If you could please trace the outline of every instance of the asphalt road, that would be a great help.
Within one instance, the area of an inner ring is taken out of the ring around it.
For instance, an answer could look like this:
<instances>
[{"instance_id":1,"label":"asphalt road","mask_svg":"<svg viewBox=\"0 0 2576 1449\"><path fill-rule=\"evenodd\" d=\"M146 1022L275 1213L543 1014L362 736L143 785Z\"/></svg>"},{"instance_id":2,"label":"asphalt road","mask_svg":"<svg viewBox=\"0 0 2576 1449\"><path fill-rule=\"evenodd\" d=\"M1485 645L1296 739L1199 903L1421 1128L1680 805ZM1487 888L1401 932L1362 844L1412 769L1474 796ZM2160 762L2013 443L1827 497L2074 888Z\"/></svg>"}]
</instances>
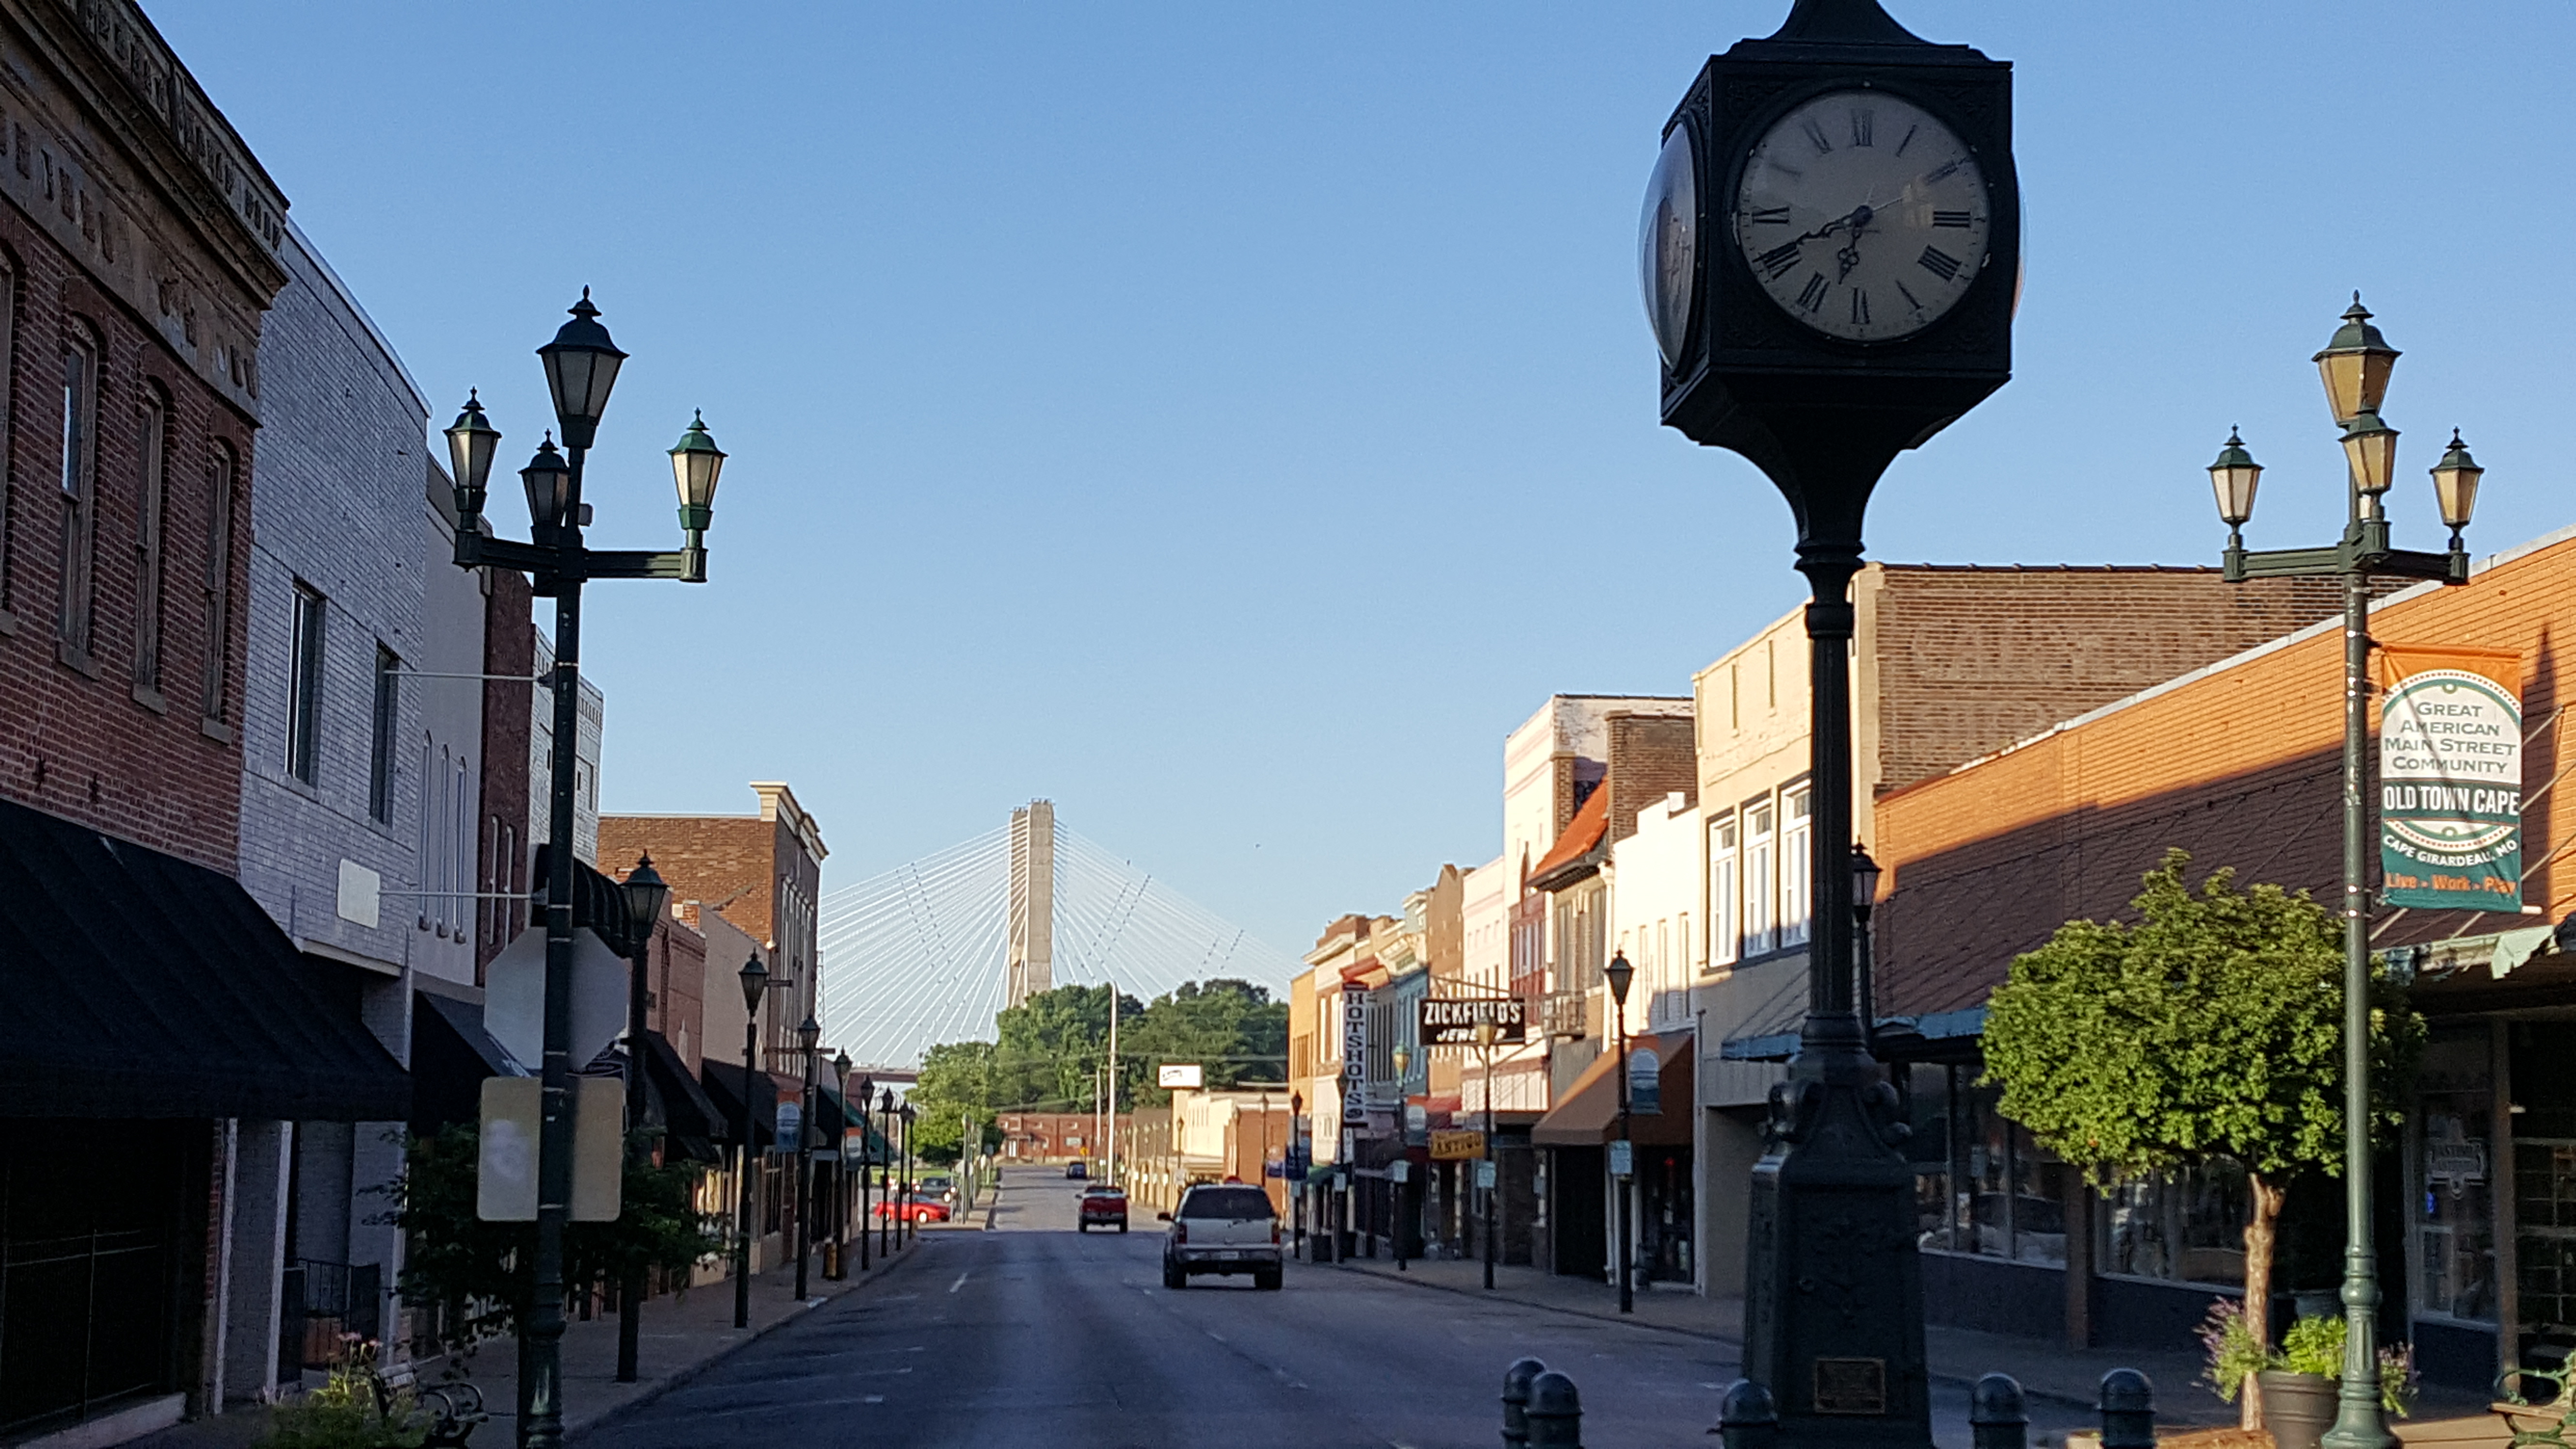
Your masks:
<instances>
[{"instance_id":1,"label":"asphalt road","mask_svg":"<svg viewBox=\"0 0 2576 1449\"><path fill-rule=\"evenodd\" d=\"M1734 1347L1717 1341L1406 1285L1333 1268L1290 1265L1284 1291L1262 1294L1245 1278L1201 1278L1179 1292L1159 1284L1160 1225L1142 1217L1128 1234L1073 1232L1077 1183L1030 1170L1009 1175L991 1231L933 1231L881 1287L848 1297L761 1340L629 1418L585 1437L582 1449L814 1449L818 1446L972 1446L977 1449L1208 1449L1212 1446L1484 1448L1498 1442L1500 1376L1514 1358L1531 1353L1575 1378L1586 1407L1584 1438L1590 1449L1710 1445L1719 1394L1735 1374ZM1945 1449L1968 1445L1965 1389L1936 1385L1936 1436ZM2071 1428L2081 1418L2034 1408L2035 1430Z\"/></svg>"}]
</instances>

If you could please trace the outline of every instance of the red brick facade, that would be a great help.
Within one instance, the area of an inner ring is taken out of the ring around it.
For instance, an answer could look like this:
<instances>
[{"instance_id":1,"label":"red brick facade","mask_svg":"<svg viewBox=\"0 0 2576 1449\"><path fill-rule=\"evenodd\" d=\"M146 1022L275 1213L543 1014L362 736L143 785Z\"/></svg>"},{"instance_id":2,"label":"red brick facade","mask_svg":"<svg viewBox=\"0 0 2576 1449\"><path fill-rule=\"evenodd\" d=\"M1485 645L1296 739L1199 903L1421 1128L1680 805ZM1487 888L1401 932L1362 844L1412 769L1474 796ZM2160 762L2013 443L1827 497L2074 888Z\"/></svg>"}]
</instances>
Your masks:
<instances>
[{"instance_id":1,"label":"red brick facade","mask_svg":"<svg viewBox=\"0 0 2576 1449\"><path fill-rule=\"evenodd\" d=\"M2341 630L2329 623L2024 741L2005 752L1882 798L1877 807L1878 857L1888 873L1876 926L1881 1009L1897 1013L1941 1012L1980 1004L2018 953L2033 949L2066 920L2123 916L2142 876L2174 845L2193 852L2193 874L2232 865L2241 879L2307 889L2329 903L2340 895ZM2552 629L2576 609L2576 539L2558 537L2492 563L2463 588L2426 587L2374 611L2371 634L2382 643L2467 645L2519 650L2525 659L2525 779L2533 797L2525 817L2526 899L2555 919L2576 905L2576 868L2556 852L2576 831L2576 799L2536 788L2561 772L2566 725ZM2534 923L2540 917L2421 911L2383 919L2382 947Z\"/></svg>"},{"instance_id":2,"label":"red brick facade","mask_svg":"<svg viewBox=\"0 0 2576 1449\"><path fill-rule=\"evenodd\" d=\"M532 588L526 576L511 568L482 570L490 586L486 601L483 672L496 677L483 683L481 758L487 763L482 775L477 847L479 900L476 975L478 985L493 958L528 924L531 914L524 902L492 898L491 893L526 893L534 843L523 838L530 815L534 685L517 682L532 675L536 662Z\"/></svg>"},{"instance_id":3,"label":"red brick facade","mask_svg":"<svg viewBox=\"0 0 2576 1449\"><path fill-rule=\"evenodd\" d=\"M252 416L189 369L158 329L97 283L83 262L14 203L0 205L0 364L10 405L0 452L0 795L228 873L235 869L242 768L239 739L247 633ZM76 512L63 489L66 347L95 351L92 445L86 467L72 470L84 494ZM40 141L21 125L10 126L3 168L32 166ZM148 417L160 419L156 488L146 488ZM146 500L158 490L159 519L147 519Z\"/></svg>"}]
</instances>

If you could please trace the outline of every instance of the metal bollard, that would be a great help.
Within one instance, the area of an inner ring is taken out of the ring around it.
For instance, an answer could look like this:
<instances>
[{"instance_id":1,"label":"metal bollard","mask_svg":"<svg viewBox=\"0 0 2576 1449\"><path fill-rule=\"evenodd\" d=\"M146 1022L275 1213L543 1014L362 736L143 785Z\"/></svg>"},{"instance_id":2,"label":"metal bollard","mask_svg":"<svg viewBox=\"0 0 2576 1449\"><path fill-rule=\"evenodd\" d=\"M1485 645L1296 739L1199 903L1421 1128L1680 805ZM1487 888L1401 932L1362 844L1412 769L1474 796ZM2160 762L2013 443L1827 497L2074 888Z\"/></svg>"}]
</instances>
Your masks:
<instances>
[{"instance_id":1,"label":"metal bollard","mask_svg":"<svg viewBox=\"0 0 2576 1449\"><path fill-rule=\"evenodd\" d=\"M2153 1388L2147 1376L2135 1369L2117 1368L2105 1374L2100 1381L2099 1408L2101 1423L2101 1449L2152 1449L2155 1444Z\"/></svg>"},{"instance_id":2,"label":"metal bollard","mask_svg":"<svg viewBox=\"0 0 2576 1449\"><path fill-rule=\"evenodd\" d=\"M1548 1371L1532 1379L1526 1411L1529 1449L1582 1449L1580 1397L1574 1382L1562 1372Z\"/></svg>"},{"instance_id":3,"label":"metal bollard","mask_svg":"<svg viewBox=\"0 0 2576 1449\"><path fill-rule=\"evenodd\" d=\"M1975 1449L2027 1449L2028 1417L2024 1392L2016 1380L2003 1373L1990 1373L1980 1378L1972 1390L1970 1421Z\"/></svg>"},{"instance_id":4,"label":"metal bollard","mask_svg":"<svg viewBox=\"0 0 2576 1449\"><path fill-rule=\"evenodd\" d=\"M1721 1403L1719 1432L1725 1449L1773 1449L1778 1437L1778 1419L1773 1398L1765 1386L1749 1379L1739 1379L1729 1386ZM1987 1449L1981 1441L1977 1449Z\"/></svg>"},{"instance_id":5,"label":"metal bollard","mask_svg":"<svg viewBox=\"0 0 2576 1449\"><path fill-rule=\"evenodd\" d=\"M1548 1370L1541 1361L1533 1357L1524 1357L1514 1362L1506 1371L1501 1398L1503 1406L1502 1440L1507 1449L1515 1449L1528 1443L1529 1436L1525 1410L1529 1401L1531 1381Z\"/></svg>"}]
</instances>

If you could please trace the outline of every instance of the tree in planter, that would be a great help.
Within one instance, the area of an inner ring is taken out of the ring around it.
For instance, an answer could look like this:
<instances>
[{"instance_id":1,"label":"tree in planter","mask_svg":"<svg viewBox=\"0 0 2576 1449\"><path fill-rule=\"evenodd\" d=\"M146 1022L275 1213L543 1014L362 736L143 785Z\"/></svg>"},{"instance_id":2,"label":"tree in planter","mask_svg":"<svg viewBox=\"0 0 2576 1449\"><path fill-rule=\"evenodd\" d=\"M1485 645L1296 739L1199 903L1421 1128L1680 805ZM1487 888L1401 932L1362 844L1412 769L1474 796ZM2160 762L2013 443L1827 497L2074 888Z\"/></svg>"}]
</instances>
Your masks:
<instances>
[{"instance_id":1,"label":"tree in planter","mask_svg":"<svg viewBox=\"0 0 2576 1449\"><path fill-rule=\"evenodd\" d=\"M2289 1176L2308 1168L2341 1171L2341 931L2332 916L2305 895L2262 884L2240 892L2229 869L2214 870L2196 893L2185 884L2189 854L2176 848L2144 880L2135 925L2071 921L2038 949L2019 957L1989 1003L1983 1041L1987 1080L2003 1087L1997 1108L2098 1186L2225 1160L2244 1168L2250 1205L2244 1231L2246 1304L2268 1304L2278 1220ZM2399 1122L2397 1079L2419 1050L2424 1026L2392 982L2375 975L2371 1019L2375 1130L2389 1131ZM2259 1398L2247 1393L2243 1422L2260 1425ZM2263 1314L2247 1320L2269 1348Z\"/></svg>"},{"instance_id":2,"label":"tree in planter","mask_svg":"<svg viewBox=\"0 0 2576 1449\"><path fill-rule=\"evenodd\" d=\"M453 1352L513 1330L530 1303L531 1277L521 1266L533 1251L534 1223L481 1221L476 1215L477 1129L459 1123L408 1144L404 1174L385 1189L394 1206L378 1220L402 1228L411 1241L397 1289L406 1303L440 1309L439 1348ZM723 1220L698 1213L695 1194L704 1167L684 1162L654 1164L640 1151L623 1154L621 1215L616 1221L570 1223L565 1240L567 1283L623 1282L631 1270L685 1271L702 1258L722 1252L728 1241Z\"/></svg>"}]
</instances>

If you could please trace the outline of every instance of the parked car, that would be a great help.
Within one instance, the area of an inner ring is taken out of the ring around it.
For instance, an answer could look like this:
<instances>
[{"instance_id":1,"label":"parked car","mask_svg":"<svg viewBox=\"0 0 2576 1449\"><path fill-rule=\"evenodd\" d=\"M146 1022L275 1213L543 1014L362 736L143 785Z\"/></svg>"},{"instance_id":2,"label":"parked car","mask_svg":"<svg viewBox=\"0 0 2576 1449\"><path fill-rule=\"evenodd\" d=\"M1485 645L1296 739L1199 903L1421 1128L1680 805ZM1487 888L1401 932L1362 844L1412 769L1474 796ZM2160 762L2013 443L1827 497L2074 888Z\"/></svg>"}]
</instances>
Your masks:
<instances>
[{"instance_id":1,"label":"parked car","mask_svg":"<svg viewBox=\"0 0 2576 1449\"><path fill-rule=\"evenodd\" d=\"M879 1200L874 1207L874 1215L880 1219L892 1219L899 1216L915 1225L949 1221L951 1216L950 1208L943 1202L917 1197L905 1197L895 1200Z\"/></svg>"},{"instance_id":2,"label":"parked car","mask_svg":"<svg viewBox=\"0 0 2576 1449\"><path fill-rule=\"evenodd\" d=\"M1185 1288L1190 1275L1251 1273L1257 1289L1276 1290L1283 1286L1284 1256L1279 1219L1267 1193L1260 1187L1236 1183L1195 1185L1186 1190L1175 1212L1158 1214L1158 1218L1171 1222L1163 1254L1163 1284L1168 1290Z\"/></svg>"},{"instance_id":3,"label":"parked car","mask_svg":"<svg viewBox=\"0 0 2576 1449\"><path fill-rule=\"evenodd\" d=\"M1070 1180L1079 1180L1087 1178L1087 1164L1084 1160L1076 1159L1066 1165L1064 1176Z\"/></svg>"},{"instance_id":4,"label":"parked car","mask_svg":"<svg viewBox=\"0 0 2576 1449\"><path fill-rule=\"evenodd\" d=\"M920 1178L916 1184L916 1194L923 1198L954 1206L956 1194L953 1179L946 1175L931 1175Z\"/></svg>"},{"instance_id":5,"label":"parked car","mask_svg":"<svg viewBox=\"0 0 2576 1449\"><path fill-rule=\"evenodd\" d=\"M1128 1230L1128 1200L1123 1188L1103 1183L1087 1187L1081 1195L1078 1210L1078 1231L1087 1231L1095 1225L1106 1227L1114 1223L1117 1231L1123 1234Z\"/></svg>"}]
</instances>

